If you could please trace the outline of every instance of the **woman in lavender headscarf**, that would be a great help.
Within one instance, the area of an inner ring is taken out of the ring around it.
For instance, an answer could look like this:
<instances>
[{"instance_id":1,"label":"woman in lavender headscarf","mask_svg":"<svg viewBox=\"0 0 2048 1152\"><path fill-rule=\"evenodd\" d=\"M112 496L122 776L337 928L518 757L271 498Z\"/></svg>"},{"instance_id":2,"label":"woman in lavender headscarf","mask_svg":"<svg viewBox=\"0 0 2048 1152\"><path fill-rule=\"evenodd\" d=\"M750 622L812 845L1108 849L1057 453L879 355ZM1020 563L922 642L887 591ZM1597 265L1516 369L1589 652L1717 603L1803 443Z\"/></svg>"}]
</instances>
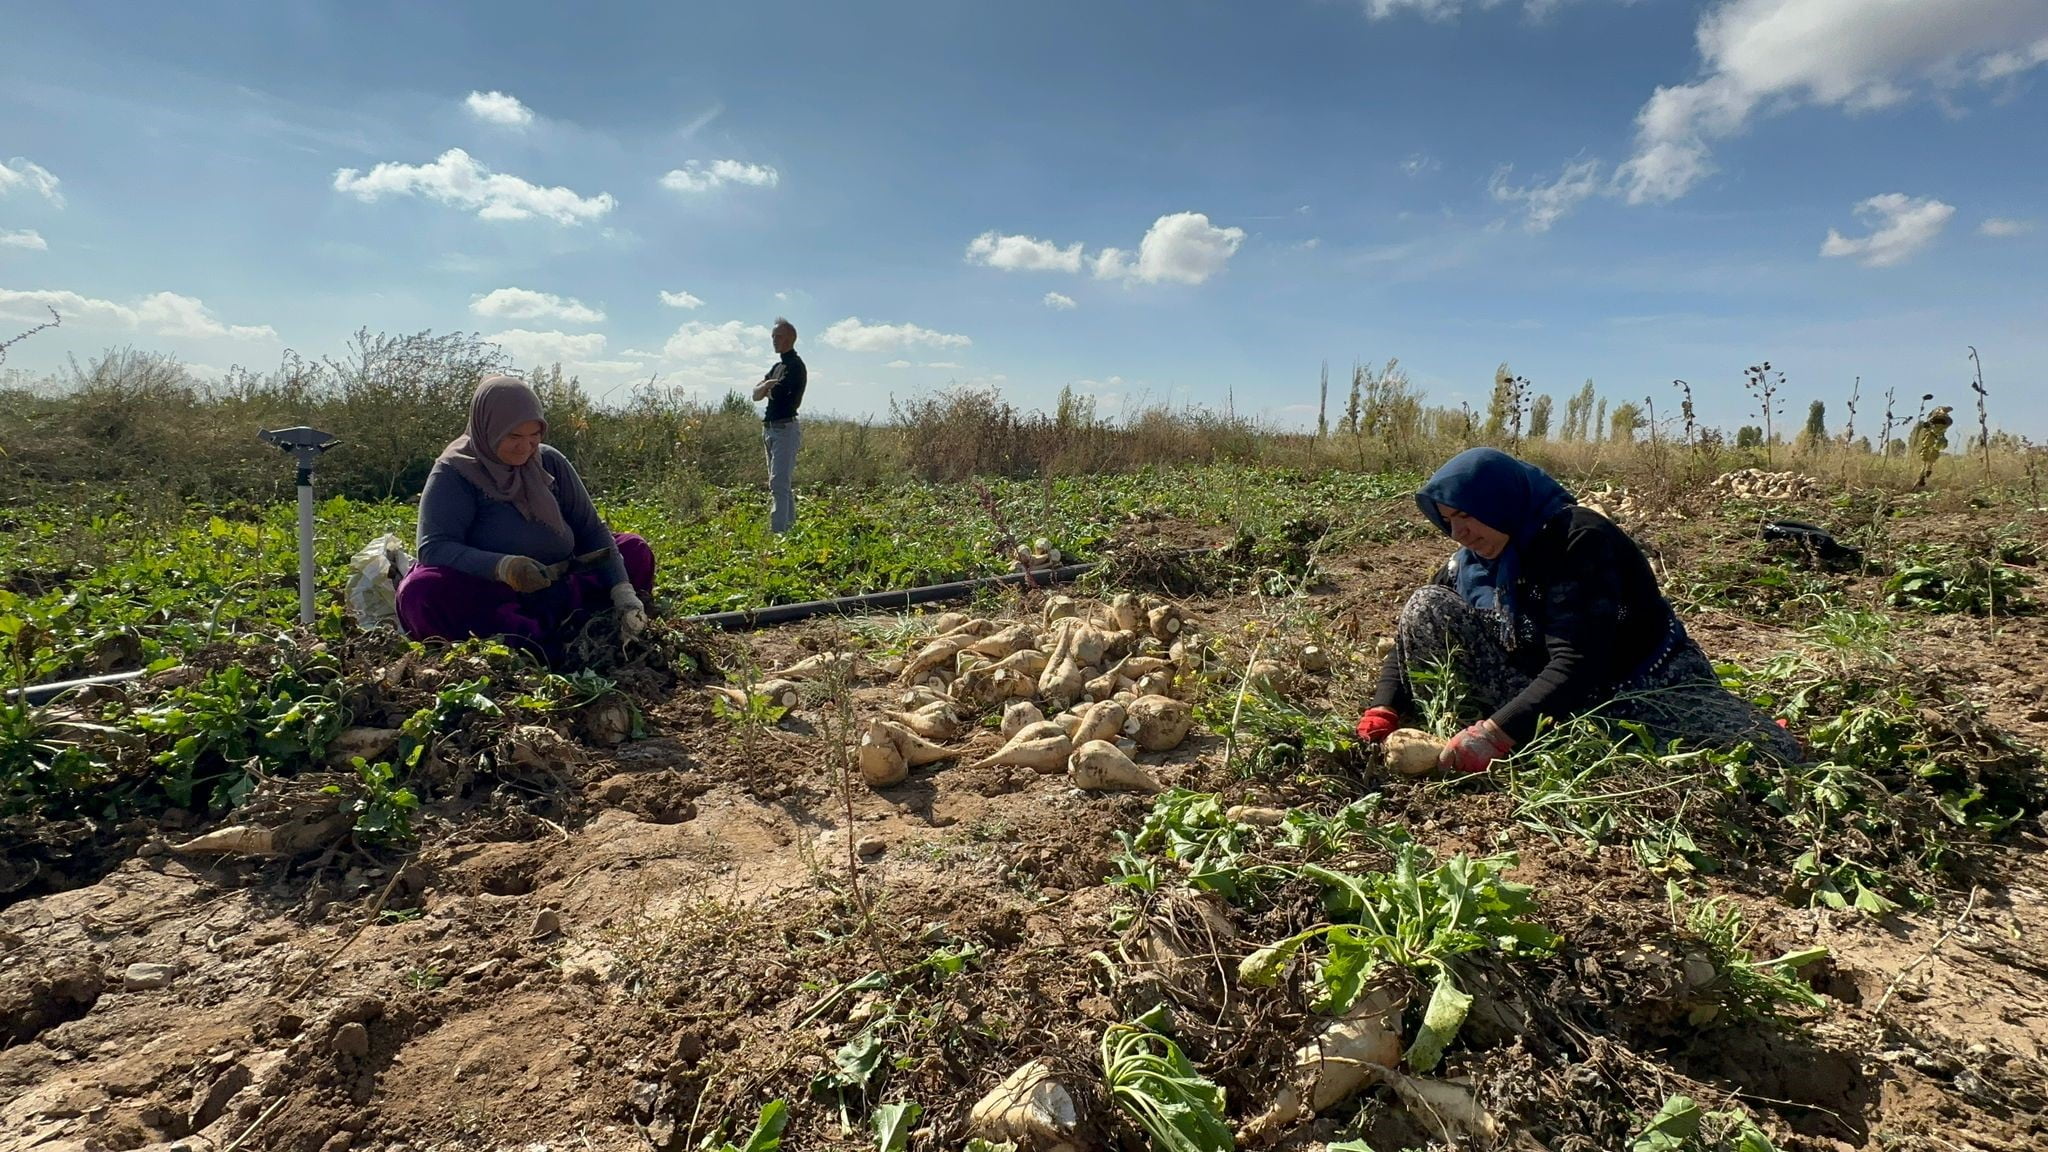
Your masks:
<instances>
[{"instance_id":1,"label":"woman in lavender headscarf","mask_svg":"<svg viewBox=\"0 0 2048 1152\"><path fill-rule=\"evenodd\" d=\"M419 507L418 563L399 585L396 607L405 632L416 639L500 636L557 660L571 620L607 606L617 610L621 636L631 641L648 621L642 597L652 589L655 557L645 540L634 533L613 534L601 520L584 485L564 454L543 442L547 428L538 396L521 380L501 375L484 378L473 395L467 431L444 448L428 477Z\"/></svg>"}]
</instances>

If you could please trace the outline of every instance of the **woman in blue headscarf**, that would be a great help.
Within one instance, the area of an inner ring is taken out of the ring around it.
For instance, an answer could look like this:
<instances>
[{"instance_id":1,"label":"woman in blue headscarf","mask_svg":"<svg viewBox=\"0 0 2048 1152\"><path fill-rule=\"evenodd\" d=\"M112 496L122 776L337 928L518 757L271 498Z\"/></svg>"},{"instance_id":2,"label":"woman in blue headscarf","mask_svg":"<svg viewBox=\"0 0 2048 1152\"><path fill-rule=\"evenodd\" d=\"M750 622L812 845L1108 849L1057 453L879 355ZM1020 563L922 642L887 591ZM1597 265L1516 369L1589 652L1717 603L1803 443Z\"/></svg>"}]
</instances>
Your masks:
<instances>
[{"instance_id":1,"label":"woman in blue headscarf","mask_svg":"<svg viewBox=\"0 0 2048 1152\"><path fill-rule=\"evenodd\" d=\"M1474 448L1449 460L1415 496L1422 514L1460 546L1443 570L1407 601L1376 692L1357 729L1361 739L1378 743L1399 726L1399 710L1413 704L1415 672L1448 667L1486 718L1464 729L1447 746L1439 762L1446 769L1477 773L1531 739L1542 717L1557 719L1597 709L1600 716L1641 722L1662 738L1725 749L1746 742L1768 754L1795 761L1801 756L1796 740L1761 710L1727 691L1660 591L1647 559L1631 537L1601 515L1583 507L1545 471L1493 448Z\"/></svg>"}]
</instances>

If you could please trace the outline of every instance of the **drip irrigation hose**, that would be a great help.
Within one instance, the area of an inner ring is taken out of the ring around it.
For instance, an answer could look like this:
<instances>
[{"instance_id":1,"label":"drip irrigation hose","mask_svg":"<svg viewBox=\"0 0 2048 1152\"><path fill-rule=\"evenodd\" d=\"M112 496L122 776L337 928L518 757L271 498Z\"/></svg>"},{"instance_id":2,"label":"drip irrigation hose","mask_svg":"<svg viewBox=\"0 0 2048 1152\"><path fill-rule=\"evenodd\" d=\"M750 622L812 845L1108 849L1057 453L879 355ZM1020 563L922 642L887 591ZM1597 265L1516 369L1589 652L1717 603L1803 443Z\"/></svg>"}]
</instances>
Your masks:
<instances>
[{"instance_id":1,"label":"drip irrigation hose","mask_svg":"<svg viewBox=\"0 0 2048 1152\"><path fill-rule=\"evenodd\" d=\"M825 615L854 615L969 598L982 589L1008 585L1048 586L1071 582L1098 566L1090 561L1039 571L1022 571L932 585L766 607L672 618L677 623L697 624L729 631L746 631L788 624ZM126 683L144 675L139 671L129 671L7 690L7 697L34 706L43 706L69 693L94 686Z\"/></svg>"}]
</instances>

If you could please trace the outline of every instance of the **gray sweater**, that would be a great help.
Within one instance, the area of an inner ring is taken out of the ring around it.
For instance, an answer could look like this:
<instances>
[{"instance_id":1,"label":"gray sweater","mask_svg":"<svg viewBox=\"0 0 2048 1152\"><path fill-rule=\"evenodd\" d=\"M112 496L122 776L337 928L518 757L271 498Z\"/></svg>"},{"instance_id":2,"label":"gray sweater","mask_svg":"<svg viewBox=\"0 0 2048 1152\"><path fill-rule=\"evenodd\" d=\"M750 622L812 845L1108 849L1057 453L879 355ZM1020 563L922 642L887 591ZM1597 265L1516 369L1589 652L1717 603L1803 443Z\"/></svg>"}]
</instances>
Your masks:
<instances>
[{"instance_id":1,"label":"gray sweater","mask_svg":"<svg viewBox=\"0 0 2048 1152\"><path fill-rule=\"evenodd\" d=\"M574 533L574 547L565 547L546 527L529 521L511 504L485 495L476 485L445 464L437 463L430 472L419 505L417 548L421 564L452 568L483 579L495 579L496 566L504 555L523 555L547 565L605 548L613 548L602 568L609 585L627 582L624 563L578 474L562 452L544 443L539 449L543 467L552 477L564 520Z\"/></svg>"}]
</instances>

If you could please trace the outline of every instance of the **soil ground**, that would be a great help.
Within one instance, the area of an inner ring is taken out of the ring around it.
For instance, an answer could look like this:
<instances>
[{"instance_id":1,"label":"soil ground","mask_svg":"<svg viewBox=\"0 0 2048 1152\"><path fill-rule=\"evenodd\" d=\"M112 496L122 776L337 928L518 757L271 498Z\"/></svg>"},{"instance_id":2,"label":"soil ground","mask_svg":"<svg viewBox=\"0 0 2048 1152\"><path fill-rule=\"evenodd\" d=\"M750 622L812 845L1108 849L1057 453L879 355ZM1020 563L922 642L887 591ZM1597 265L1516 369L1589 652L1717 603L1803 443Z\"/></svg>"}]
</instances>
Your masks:
<instances>
[{"instance_id":1,"label":"soil ground","mask_svg":"<svg viewBox=\"0 0 2048 1152\"><path fill-rule=\"evenodd\" d=\"M1046 1059L1080 1099L1088 1148L1130 1139L1097 1090L1096 1038L1127 1012L1102 970L1131 951L1103 882L1119 831L1138 827L1149 798L1085 794L1028 770L939 766L883 791L835 787L837 705L811 699L778 726L745 726L715 715L703 692L684 688L648 707L646 739L558 758L550 779L425 814L416 850L269 861L187 857L166 848L195 829L162 827L94 882L15 901L0 916L0 1148L68 1152L96 1149L694 1149L716 1127L745 1129L764 1100L790 1100L789 1149L874 1146L805 1090L851 1034L848 1023L889 1008L884 996L834 991L876 970L903 972L940 948L976 953L959 975L905 977L885 1096L924 1105L911 1149L961 1148L971 1104L1026 1059ZM1619 1150L1666 1093L1749 1109L1784 1149L1835 1152L2048 1148L2048 900L2037 820L2013 828L1931 906L1880 916L1776 904L1733 869L1704 881L1749 911L1759 956L1818 943L1831 957L1813 979L1828 1008L1795 1024L1692 1028L1663 1011L1643 946L1671 934L1664 886L1626 851L1553 843L1514 822L1497 791L1391 778L1362 780L1431 849L1516 849L1545 921L1567 940L1556 958L1498 969L1443 1073L1470 1086L1503 1126L1495 1141L1434 1130L1383 1089L1292 1131L1282 1146L1315 1149L1355 1119L1375 1145ZM1327 578L1298 603L1245 594L1190 598L1185 608L1211 635L1238 636L1254 620L1305 630L1338 658L1306 691L1314 704L1354 711L1369 688L1374 641L1444 545L1399 527L1321 555ZM1896 641L1900 660L1982 707L1986 723L2036 748L2048 743L2048 617L1911 616ZM1186 1029L1189 1052L1227 1089L1234 1117L1254 1113L1312 1023L1276 999ZM1749 549L1755 518L1733 510L1637 526L1667 578ZM1796 645L1793 625L1747 611L1696 608L1688 624L1716 658L1757 661ZM1166 782L1224 792L1231 803L1294 798L1223 770L1223 740L1201 734L1152 762ZM739 640L761 668L845 645L851 625L827 620ZM1897 520L1896 538L1968 541L2011 516L1966 510ZM1210 535L1188 524L1136 525L1135 541L1191 543ZM852 692L863 715L896 692L873 671ZM1875 602L1874 580L1846 579L1850 602ZM1413 518L1392 505L1360 514L1394 526ZM1167 918L1199 924L1204 911L1182 907ZM2025 529L2048 540L2048 517L2032 516Z\"/></svg>"}]
</instances>

